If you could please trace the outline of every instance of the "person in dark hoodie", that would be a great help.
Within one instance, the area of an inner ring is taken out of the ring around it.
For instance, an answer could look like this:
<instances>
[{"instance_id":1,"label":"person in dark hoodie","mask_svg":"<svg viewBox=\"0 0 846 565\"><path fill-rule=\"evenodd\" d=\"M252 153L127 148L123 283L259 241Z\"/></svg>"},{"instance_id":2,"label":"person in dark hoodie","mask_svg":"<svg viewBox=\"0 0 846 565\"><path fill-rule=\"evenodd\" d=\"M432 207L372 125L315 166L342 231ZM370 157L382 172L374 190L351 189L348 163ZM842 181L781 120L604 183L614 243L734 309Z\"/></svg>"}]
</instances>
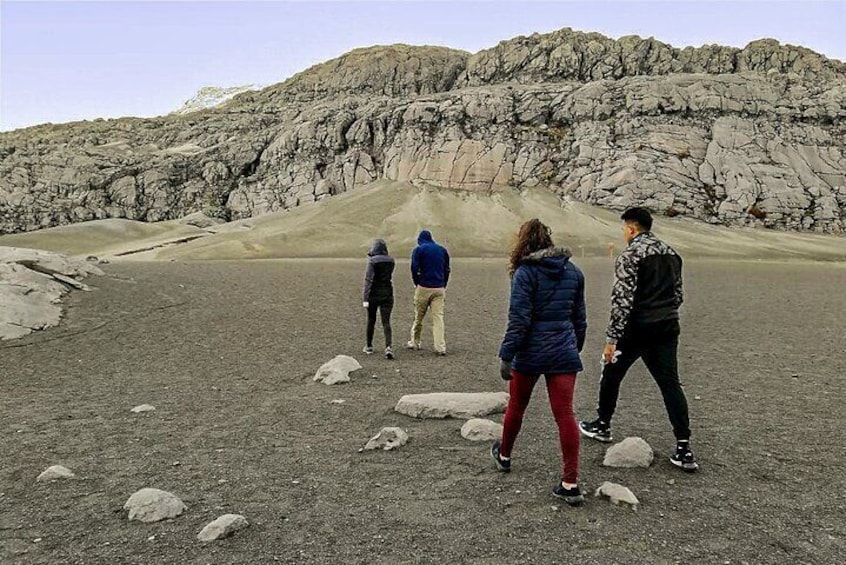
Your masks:
<instances>
[{"instance_id":1,"label":"person in dark hoodie","mask_svg":"<svg viewBox=\"0 0 846 565\"><path fill-rule=\"evenodd\" d=\"M392 331L390 320L394 299L393 295L392 276L395 265L394 259L389 255L386 242L381 239L375 239L369 250L362 297L363 305L367 312L366 343L363 352L370 356L373 352L373 340L378 309L380 314L385 338L385 355L389 360L394 358L392 347Z\"/></svg>"},{"instance_id":2,"label":"person in dark hoodie","mask_svg":"<svg viewBox=\"0 0 846 565\"><path fill-rule=\"evenodd\" d=\"M511 289L507 329L499 351L501 377L509 382L510 396L503 422L502 439L492 445L491 454L498 469L504 472L511 471L511 454L535 385L540 375L544 375L551 408L558 427L563 463L561 480L552 490L553 495L564 500L568 505L577 506L583 503L584 497L579 486L579 431L573 412L573 397L577 373L583 369L580 357L587 329L583 274L570 260L570 250L554 246L549 228L537 219L532 219L521 226L510 260Z\"/></svg>"},{"instance_id":3,"label":"person in dark hoodie","mask_svg":"<svg viewBox=\"0 0 846 565\"><path fill-rule=\"evenodd\" d=\"M418 244L411 255L411 275L415 286L414 303L414 319L411 331L411 338L407 345L408 349L420 349L423 321L428 310L432 311L434 350L439 355L446 355L446 347L444 333L444 316L445 292L450 274L450 257L447 250L433 240L431 233L427 230L422 230L418 237Z\"/></svg>"}]
</instances>

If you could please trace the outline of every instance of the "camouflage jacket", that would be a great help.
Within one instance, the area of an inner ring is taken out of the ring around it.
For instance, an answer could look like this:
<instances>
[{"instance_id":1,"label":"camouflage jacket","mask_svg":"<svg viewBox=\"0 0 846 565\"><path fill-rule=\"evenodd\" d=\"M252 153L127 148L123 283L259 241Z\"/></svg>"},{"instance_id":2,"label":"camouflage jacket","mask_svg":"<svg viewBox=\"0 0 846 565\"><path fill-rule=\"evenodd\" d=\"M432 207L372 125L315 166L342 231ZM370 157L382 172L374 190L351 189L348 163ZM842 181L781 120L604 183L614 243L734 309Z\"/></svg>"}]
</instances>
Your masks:
<instances>
[{"instance_id":1,"label":"camouflage jacket","mask_svg":"<svg viewBox=\"0 0 846 565\"><path fill-rule=\"evenodd\" d=\"M683 301L682 274L682 259L671 247L657 238L650 232L643 232L635 237L617 259L615 265L615 281L612 293L611 315L606 333L607 343L617 343L626 333L627 328L632 324L646 324L668 320L678 319L678 309Z\"/></svg>"}]
</instances>

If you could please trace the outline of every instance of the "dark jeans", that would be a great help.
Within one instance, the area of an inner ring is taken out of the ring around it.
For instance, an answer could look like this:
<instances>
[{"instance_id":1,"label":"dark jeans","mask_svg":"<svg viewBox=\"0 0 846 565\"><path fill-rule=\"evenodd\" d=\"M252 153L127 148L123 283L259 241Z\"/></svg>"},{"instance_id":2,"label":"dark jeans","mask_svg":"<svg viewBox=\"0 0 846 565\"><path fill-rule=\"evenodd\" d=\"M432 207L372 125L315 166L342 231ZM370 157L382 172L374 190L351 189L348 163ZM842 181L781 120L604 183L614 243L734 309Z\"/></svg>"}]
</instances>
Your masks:
<instances>
[{"instance_id":1,"label":"dark jeans","mask_svg":"<svg viewBox=\"0 0 846 565\"><path fill-rule=\"evenodd\" d=\"M628 370L641 357L647 368L661 391L668 416L677 440L686 440L690 438L688 403L679 379L677 361L678 338L679 334L677 319L666 322L662 322L633 327L617 344L617 348L621 353L616 363L605 364L600 383L598 414L600 420L610 423L618 400L620 385Z\"/></svg>"},{"instance_id":2,"label":"dark jeans","mask_svg":"<svg viewBox=\"0 0 846 565\"><path fill-rule=\"evenodd\" d=\"M392 343L392 330L390 322L390 318L393 306L392 302L378 304L370 303L367 309L366 345L372 347L376 321L377 309L381 315L381 320L384 332L386 347L391 347Z\"/></svg>"}]
</instances>

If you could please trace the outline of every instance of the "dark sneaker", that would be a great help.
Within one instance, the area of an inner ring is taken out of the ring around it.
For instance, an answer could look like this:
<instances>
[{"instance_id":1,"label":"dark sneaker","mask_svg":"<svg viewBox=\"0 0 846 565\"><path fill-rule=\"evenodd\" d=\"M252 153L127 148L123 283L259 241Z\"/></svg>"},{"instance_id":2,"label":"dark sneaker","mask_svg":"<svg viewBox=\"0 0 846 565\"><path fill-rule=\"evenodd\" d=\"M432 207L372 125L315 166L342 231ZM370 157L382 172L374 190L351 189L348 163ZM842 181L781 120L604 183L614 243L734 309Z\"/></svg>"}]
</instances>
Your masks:
<instances>
[{"instance_id":1,"label":"dark sneaker","mask_svg":"<svg viewBox=\"0 0 846 565\"><path fill-rule=\"evenodd\" d=\"M391 347L389 346L385 348L385 357L390 360L394 360L394 354Z\"/></svg>"},{"instance_id":2,"label":"dark sneaker","mask_svg":"<svg viewBox=\"0 0 846 565\"><path fill-rule=\"evenodd\" d=\"M372 355L374 351L374 350L372 346L365 346L362 351L367 355Z\"/></svg>"},{"instance_id":3,"label":"dark sneaker","mask_svg":"<svg viewBox=\"0 0 846 565\"><path fill-rule=\"evenodd\" d=\"M612 438L610 430L610 425L597 419L593 421L580 421L579 426L580 432L585 436L604 443L612 442Z\"/></svg>"},{"instance_id":4,"label":"dark sneaker","mask_svg":"<svg viewBox=\"0 0 846 565\"><path fill-rule=\"evenodd\" d=\"M579 487L577 486L567 489L559 482L552 490L552 494L557 498L564 500L565 503L571 506L581 506L584 502L584 496Z\"/></svg>"},{"instance_id":5,"label":"dark sneaker","mask_svg":"<svg viewBox=\"0 0 846 565\"><path fill-rule=\"evenodd\" d=\"M500 456L501 442L498 440L493 443L491 450L491 455L495 462L497 469L502 472L510 472L511 468L511 463L510 459L504 459Z\"/></svg>"},{"instance_id":6,"label":"dark sneaker","mask_svg":"<svg viewBox=\"0 0 846 565\"><path fill-rule=\"evenodd\" d=\"M684 471L690 473L696 472L699 468L699 466L692 451L686 447L677 447L675 454L670 457L670 462Z\"/></svg>"}]
</instances>

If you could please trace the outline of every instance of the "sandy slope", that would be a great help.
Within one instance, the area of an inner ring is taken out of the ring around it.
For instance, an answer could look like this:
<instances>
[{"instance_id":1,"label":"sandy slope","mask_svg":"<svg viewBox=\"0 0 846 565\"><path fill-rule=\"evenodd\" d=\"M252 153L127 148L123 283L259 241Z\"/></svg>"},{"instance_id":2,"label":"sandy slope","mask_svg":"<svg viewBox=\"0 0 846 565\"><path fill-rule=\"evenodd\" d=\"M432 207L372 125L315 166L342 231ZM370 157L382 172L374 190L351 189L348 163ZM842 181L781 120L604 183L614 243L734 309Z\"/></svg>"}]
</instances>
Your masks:
<instances>
[{"instance_id":1,"label":"sandy slope","mask_svg":"<svg viewBox=\"0 0 846 565\"><path fill-rule=\"evenodd\" d=\"M576 255L606 255L611 241L618 252L621 246L618 213L578 203L560 204L556 196L540 189L522 195L516 192L502 192L491 195L413 187L407 184L381 181L367 187L284 212L244 220L213 228L214 234L173 221L149 225L125 220L104 220L0 238L1 245L30 246L70 253L112 256L135 250L142 251L123 257L135 260L204 260L293 257L357 257L364 254L372 237L384 237L395 256L407 255L413 247L417 232L424 227L432 230L436 239L447 245L455 256L501 256L506 252L521 221L537 216L552 227L557 242L571 247ZM655 230L686 255L703 257L846 260L846 238L759 230L715 227L694 220L659 218ZM188 242L152 249L191 236L205 236Z\"/></svg>"}]
</instances>

